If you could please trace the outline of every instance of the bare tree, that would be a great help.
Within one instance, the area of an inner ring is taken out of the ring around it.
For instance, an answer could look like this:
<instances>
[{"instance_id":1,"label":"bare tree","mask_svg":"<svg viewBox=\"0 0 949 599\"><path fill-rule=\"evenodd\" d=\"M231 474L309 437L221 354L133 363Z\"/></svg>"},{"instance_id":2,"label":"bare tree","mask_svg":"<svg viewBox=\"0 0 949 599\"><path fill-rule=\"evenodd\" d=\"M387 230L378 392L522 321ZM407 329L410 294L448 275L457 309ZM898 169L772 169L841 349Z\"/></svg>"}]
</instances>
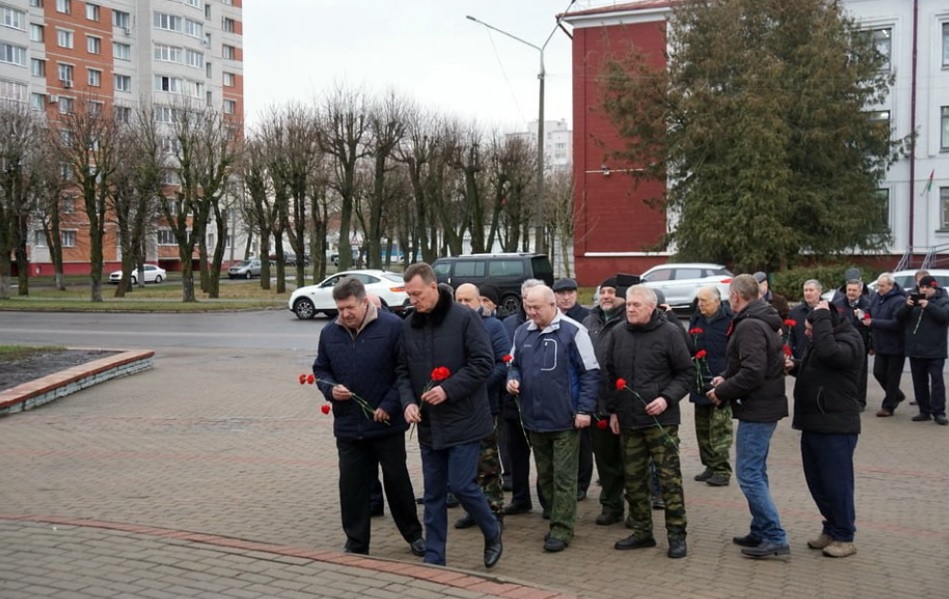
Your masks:
<instances>
[{"instance_id":1,"label":"bare tree","mask_svg":"<svg viewBox=\"0 0 949 599\"><path fill-rule=\"evenodd\" d=\"M385 233L383 226L383 211L389 198L387 191L387 178L395 166L392 154L401 142L406 132L406 103L390 91L382 102L372 108L369 117L370 133L370 155L372 159L372 186L368 204L368 226L366 230L367 263L369 268L381 268L382 258L382 239Z\"/></svg>"},{"instance_id":2,"label":"bare tree","mask_svg":"<svg viewBox=\"0 0 949 599\"><path fill-rule=\"evenodd\" d=\"M16 256L19 279L19 294L28 294L28 261L26 245L34 196L33 191L38 179L38 172L42 167L40 141L46 138L43 123L27 104L13 101L3 101L0 105L0 299L10 298L12 269L11 253Z\"/></svg>"},{"instance_id":3,"label":"bare tree","mask_svg":"<svg viewBox=\"0 0 949 599\"><path fill-rule=\"evenodd\" d=\"M258 234L260 239L261 285L262 289L270 289L270 263L269 259L271 234L278 218L277 209L274 203L268 170L269 159L264 141L256 137L247 140L241 162L243 192L239 205L245 221L252 224L252 230Z\"/></svg>"},{"instance_id":4,"label":"bare tree","mask_svg":"<svg viewBox=\"0 0 949 599\"><path fill-rule=\"evenodd\" d=\"M550 249L550 257L552 265L556 264L558 250L563 266L564 276L571 276L571 255L573 248L574 222L574 205L573 201L574 191L572 174L566 170L558 170L548 175L544 188L546 205L545 210L550 238L546 247Z\"/></svg>"}]
</instances>

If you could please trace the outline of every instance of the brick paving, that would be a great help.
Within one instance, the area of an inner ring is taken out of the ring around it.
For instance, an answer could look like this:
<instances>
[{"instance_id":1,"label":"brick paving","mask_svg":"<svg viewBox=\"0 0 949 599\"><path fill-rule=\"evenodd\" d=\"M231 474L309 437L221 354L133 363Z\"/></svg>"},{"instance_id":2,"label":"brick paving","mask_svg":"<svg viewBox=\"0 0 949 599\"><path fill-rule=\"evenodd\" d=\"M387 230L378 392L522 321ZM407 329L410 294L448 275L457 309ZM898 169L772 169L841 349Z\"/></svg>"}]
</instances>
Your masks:
<instances>
[{"instance_id":1,"label":"brick paving","mask_svg":"<svg viewBox=\"0 0 949 599\"><path fill-rule=\"evenodd\" d=\"M546 523L538 512L506 519L504 558L491 572L481 565L482 540L476 530L449 531L448 568L428 568L412 555L388 516L373 520L372 559L343 554L336 485L336 458L330 417L321 414L314 386L299 386L295 376L308 370L313 357L305 352L191 349L158 350L152 370L92 387L38 409L0 419L0 597L364 597L551 597L558 593L583 597L732 597L736 596L945 597L944 578L949 560L949 521L944 504L949 492L949 428L909 421L914 408L904 405L892 419L874 418L882 394L874 381L857 454L857 556L833 561L807 549L804 541L820 531L820 520L803 482L796 433L785 419L771 444L770 478L778 507L793 548L788 560L757 561L741 558L730 537L747 532L749 515L737 484L718 489L690 480L700 469L689 408L684 404L681 438L689 528L689 558L667 560L662 536L657 549L617 553L611 544L628 533L621 525L595 527L597 486L580 506L577 536L565 553L545 555L541 548ZM419 491L422 480L417 446L413 440L409 444L409 469ZM660 534L662 514L654 513Z\"/></svg>"}]
</instances>

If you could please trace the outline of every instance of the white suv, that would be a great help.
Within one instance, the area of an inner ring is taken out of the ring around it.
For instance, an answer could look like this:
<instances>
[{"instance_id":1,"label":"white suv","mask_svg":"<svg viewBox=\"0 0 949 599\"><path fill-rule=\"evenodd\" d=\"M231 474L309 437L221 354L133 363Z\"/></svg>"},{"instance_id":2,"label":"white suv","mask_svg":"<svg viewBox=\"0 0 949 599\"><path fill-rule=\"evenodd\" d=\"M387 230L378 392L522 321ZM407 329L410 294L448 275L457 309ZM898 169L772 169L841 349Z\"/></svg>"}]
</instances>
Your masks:
<instances>
[{"instance_id":1,"label":"white suv","mask_svg":"<svg viewBox=\"0 0 949 599\"><path fill-rule=\"evenodd\" d=\"M644 284L653 289L662 291L668 305L675 309L683 310L691 308L698 290L706 285L715 285L721 293L723 300L728 297L728 288L734 275L722 265L707 263L669 263L651 268L641 275L641 279Z\"/></svg>"}]
</instances>

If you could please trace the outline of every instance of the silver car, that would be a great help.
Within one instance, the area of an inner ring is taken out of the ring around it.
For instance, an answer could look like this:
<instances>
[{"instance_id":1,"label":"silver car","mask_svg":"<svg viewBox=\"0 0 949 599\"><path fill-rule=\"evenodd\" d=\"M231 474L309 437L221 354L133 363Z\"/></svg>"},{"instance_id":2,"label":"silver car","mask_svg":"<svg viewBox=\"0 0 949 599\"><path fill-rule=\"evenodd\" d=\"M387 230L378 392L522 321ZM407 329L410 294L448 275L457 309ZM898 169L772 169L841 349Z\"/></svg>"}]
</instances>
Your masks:
<instances>
[{"instance_id":1,"label":"silver car","mask_svg":"<svg viewBox=\"0 0 949 599\"><path fill-rule=\"evenodd\" d=\"M677 310L690 309L699 289L705 286L714 285L718 288L723 298L727 298L729 285L734 275L722 265L707 263L670 263L656 266L646 271L641 277L642 283L653 289L662 291L668 305Z\"/></svg>"},{"instance_id":2,"label":"silver car","mask_svg":"<svg viewBox=\"0 0 949 599\"><path fill-rule=\"evenodd\" d=\"M248 279L261 276L261 264L260 260L254 259L244 260L241 262L232 266L228 270L228 277L231 279L241 278Z\"/></svg>"}]
</instances>

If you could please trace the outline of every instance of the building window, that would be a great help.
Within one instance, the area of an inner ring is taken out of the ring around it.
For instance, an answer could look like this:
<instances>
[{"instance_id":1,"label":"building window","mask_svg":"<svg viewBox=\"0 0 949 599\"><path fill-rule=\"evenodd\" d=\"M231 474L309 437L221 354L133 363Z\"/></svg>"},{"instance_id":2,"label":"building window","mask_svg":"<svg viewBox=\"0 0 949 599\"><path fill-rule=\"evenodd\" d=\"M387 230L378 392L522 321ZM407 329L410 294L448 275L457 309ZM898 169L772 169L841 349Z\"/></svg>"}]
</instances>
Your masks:
<instances>
[{"instance_id":1,"label":"building window","mask_svg":"<svg viewBox=\"0 0 949 599\"><path fill-rule=\"evenodd\" d=\"M112 14L112 18L113 26L123 28L128 32L130 30L130 26L131 22L130 13L122 11L117 10L113 10Z\"/></svg>"},{"instance_id":2,"label":"building window","mask_svg":"<svg viewBox=\"0 0 949 599\"><path fill-rule=\"evenodd\" d=\"M113 42L113 58L121 60L131 60L131 46L128 44Z\"/></svg>"},{"instance_id":3,"label":"building window","mask_svg":"<svg viewBox=\"0 0 949 599\"><path fill-rule=\"evenodd\" d=\"M186 57L186 64L191 67L196 68L204 68L204 57L203 53L189 49L185 51Z\"/></svg>"},{"instance_id":4,"label":"building window","mask_svg":"<svg viewBox=\"0 0 949 599\"><path fill-rule=\"evenodd\" d=\"M949 106L943 106L941 109L941 142L940 147L942 151L949 151Z\"/></svg>"},{"instance_id":5,"label":"building window","mask_svg":"<svg viewBox=\"0 0 949 599\"><path fill-rule=\"evenodd\" d=\"M43 6L43 1L41 0L30 0L30 6L33 7L42 8Z\"/></svg>"},{"instance_id":6,"label":"building window","mask_svg":"<svg viewBox=\"0 0 949 599\"><path fill-rule=\"evenodd\" d=\"M36 93L31 93L30 98L30 104L32 109L39 111L44 111L46 106L46 98L44 94Z\"/></svg>"},{"instance_id":7,"label":"building window","mask_svg":"<svg viewBox=\"0 0 949 599\"><path fill-rule=\"evenodd\" d=\"M46 237L44 231L41 229L37 229L33 231L33 241L32 245L35 247L46 247Z\"/></svg>"},{"instance_id":8,"label":"building window","mask_svg":"<svg viewBox=\"0 0 949 599\"><path fill-rule=\"evenodd\" d=\"M236 60L236 47L228 45L223 45L222 51L222 55L224 59L232 60Z\"/></svg>"},{"instance_id":9,"label":"building window","mask_svg":"<svg viewBox=\"0 0 949 599\"><path fill-rule=\"evenodd\" d=\"M131 76L125 75L120 75L116 74L114 77L114 86L115 90L120 91L127 92L131 92Z\"/></svg>"},{"instance_id":10,"label":"building window","mask_svg":"<svg viewBox=\"0 0 949 599\"><path fill-rule=\"evenodd\" d=\"M877 189L877 193L880 200L880 222L889 229L890 227L890 190L885 188Z\"/></svg>"},{"instance_id":11,"label":"building window","mask_svg":"<svg viewBox=\"0 0 949 599\"><path fill-rule=\"evenodd\" d=\"M940 187L939 190L940 207L941 219L941 230L949 230L949 187Z\"/></svg>"},{"instance_id":12,"label":"building window","mask_svg":"<svg viewBox=\"0 0 949 599\"><path fill-rule=\"evenodd\" d=\"M57 29L57 43L59 47L64 48L73 49L73 32L61 29Z\"/></svg>"},{"instance_id":13,"label":"building window","mask_svg":"<svg viewBox=\"0 0 949 599\"><path fill-rule=\"evenodd\" d=\"M86 2L86 19L93 21L100 21L100 9L99 5L94 4Z\"/></svg>"},{"instance_id":14,"label":"building window","mask_svg":"<svg viewBox=\"0 0 949 599\"><path fill-rule=\"evenodd\" d=\"M56 0L56 11L60 13L71 14L71 0Z\"/></svg>"},{"instance_id":15,"label":"building window","mask_svg":"<svg viewBox=\"0 0 949 599\"><path fill-rule=\"evenodd\" d=\"M183 19L181 16L158 12L154 12L153 17L153 24L155 28L160 29L179 32L183 31Z\"/></svg>"},{"instance_id":16,"label":"building window","mask_svg":"<svg viewBox=\"0 0 949 599\"><path fill-rule=\"evenodd\" d=\"M73 78L74 66L67 64L58 63L58 77L60 81L67 81L72 82Z\"/></svg>"},{"instance_id":17,"label":"building window","mask_svg":"<svg viewBox=\"0 0 949 599\"><path fill-rule=\"evenodd\" d=\"M942 26L942 63L943 67L949 67L949 23L944 23Z\"/></svg>"},{"instance_id":18,"label":"building window","mask_svg":"<svg viewBox=\"0 0 949 599\"><path fill-rule=\"evenodd\" d=\"M64 248L72 248L76 247L76 230L61 230L61 246Z\"/></svg>"},{"instance_id":19,"label":"building window","mask_svg":"<svg viewBox=\"0 0 949 599\"><path fill-rule=\"evenodd\" d=\"M210 3L206 3L208 4L205 4L205 19L210 21L211 17L211 7Z\"/></svg>"},{"instance_id":20,"label":"building window","mask_svg":"<svg viewBox=\"0 0 949 599\"><path fill-rule=\"evenodd\" d=\"M154 89L157 91L163 91L178 94L182 93L183 85L183 80L179 78L173 77L156 75L154 79Z\"/></svg>"},{"instance_id":21,"label":"building window","mask_svg":"<svg viewBox=\"0 0 949 599\"><path fill-rule=\"evenodd\" d=\"M26 22L25 13L6 6L0 6L0 22L4 26L25 31Z\"/></svg>"},{"instance_id":22,"label":"building window","mask_svg":"<svg viewBox=\"0 0 949 599\"><path fill-rule=\"evenodd\" d=\"M41 59L37 59L33 58L31 61L31 75L38 77L46 77L46 61Z\"/></svg>"},{"instance_id":23,"label":"building window","mask_svg":"<svg viewBox=\"0 0 949 599\"><path fill-rule=\"evenodd\" d=\"M71 181L73 178L73 172L70 164L66 163L60 163L60 176L63 181Z\"/></svg>"},{"instance_id":24,"label":"building window","mask_svg":"<svg viewBox=\"0 0 949 599\"><path fill-rule=\"evenodd\" d=\"M235 20L230 18L225 17L223 20L222 27L223 31L231 33L235 32L236 28L235 24Z\"/></svg>"},{"instance_id":25,"label":"building window","mask_svg":"<svg viewBox=\"0 0 949 599\"><path fill-rule=\"evenodd\" d=\"M157 231L157 241L158 245L167 246L176 246L177 244L176 240L172 230L168 229L162 229Z\"/></svg>"},{"instance_id":26,"label":"building window","mask_svg":"<svg viewBox=\"0 0 949 599\"><path fill-rule=\"evenodd\" d=\"M205 74L208 79L212 78L212 63L209 61L205 63L205 69L206 73Z\"/></svg>"},{"instance_id":27,"label":"building window","mask_svg":"<svg viewBox=\"0 0 949 599\"><path fill-rule=\"evenodd\" d=\"M237 105L236 101L234 100L225 99L223 105L225 115L226 114L235 114Z\"/></svg>"},{"instance_id":28,"label":"building window","mask_svg":"<svg viewBox=\"0 0 949 599\"><path fill-rule=\"evenodd\" d=\"M101 54L101 46L102 42L101 38L92 36L87 36L87 49L88 53L96 55Z\"/></svg>"},{"instance_id":29,"label":"building window","mask_svg":"<svg viewBox=\"0 0 949 599\"><path fill-rule=\"evenodd\" d=\"M891 71L892 45L892 28L880 28L872 30L872 38L877 51L882 57L884 61L882 68L887 71Z\"/></svg>"},{"instance_id":30,"label":"building window","mask_svg":"<svg viewBox=\"0 0 949 599\"><path fill-rule=\"evenodd\" d=\"M202 5L201 0L186 0L186 3L190 6L198 8L201 8Z\"/></svg>"},{"instance_id":31,"label":"building window","mask_svg":"<svg viewBox=\"0 0 949 599\"><path fill-rule=\"evenodd\" d=\"M171 123L173 115L172 108L165 106L154 106L154 112L155 122L162 123Z\"/></svg>"},{"instance_id":32,"label":"building window","mask_svg":"<svg viewBox=\"0 0 949 599\"><path fill-rule=\"evenodd\" d=\"M185 19L184 26L184 32L185 34L198 39L202 39L204 36L204 28L202 23L188 19Z\"/></svg>"},{"instance_id":33,"label":"building window","mask_svg":"<svg viewBox=\"0 0 949 599\"><path fill-rule=\"evenodd\" d=\"M0 42L0 62L4 62L26 67L27 65L26 60L27 52L25 47L16 46L11 44Z\"/></svg>"},{"instance_id":34,"label":"building window","mask_svg":"<svg viewBox=\"0 0 949 599\"><path fill-rule=\"evenodd\" d=\"M87 72L88 76L88 85L92 87L101 87L102 74L101 70L89 68Z\"/></svg>"},{"instance_id":35,"label":"building window","mask_svg":"<svg viewBox=\"0 0 949 599\"><path fill-rule=\"evenodd\" d=\"M75 102L73 98L68 97L60 96L58 101L59 113L62 114L71 114L74 112Z\"/></svg>"},{"instance_id":36,"label":"building window","mask_svg":"<svg viewBox=\"0 0 949 599\"><path fill-rule=\"evenodd\" d=\"M44 25L32 24L30 26L30 40L33 42L37 42L42 43L44 40Z\"/></svg>"},{"instance_id":37,"label":"building window","mask_svg":"<svg viewBox=\"0 0 949 599\"><path fill-rule=\"evenodd\" d=\"M157 60L166 62L181 63L183 62L183 48L179 47L160 44L156 44L154 51L154 58Z\"/></svg>"},{"instance_id":38,"label":"building window","mask_svg":"<svg viewBox=\"0 0 949 599\"><path fill-rule=\"evenodd\" d=\"M206 106L210 106L209 107L213 105L213 95L212 91L208 90L207 92L206 90Z\"/></svg>"},{"instance_id":39,"label":"building window","mask_svg":"<svg viewBox=\"0 0 949 599\"><path fill-rule=\"evenodd\" d=\"M130 107L126 106L113 106L113 110L115 117L116 122L123 123L129 123L130 121L132 112Z\"/></svg>"},{"instance_id":40,"label":"building window","mask_svg":"<svg viewBox=\"0 0 949 599\"><path fill-rule=\"evenodd\" d=\"M11 100L18 102L26 102L28 97L28 89L26 85L12 81L0 80L0 99Z\"/></svg>"},{"instance_id":41,"label":"building window","mask_svg":"<svg viewBox=\"0 0 949 599\"><path fill-rule=\"evenodd\" d=\"M87 105L87 113L90 115L101 115L103 112L104 103L100 101L89 101Z\"/></svg>"},{"instance_id":42,"label":"building window","mask_svg":"<svg viewBox=\"0 0 949 599\"><path fill-rule=\"evenodd\" d=\"M235 77L233 73L225 72L223 74L223 85L226 87L233 87L235 84Z\"/></svg>"}]
</instances>

